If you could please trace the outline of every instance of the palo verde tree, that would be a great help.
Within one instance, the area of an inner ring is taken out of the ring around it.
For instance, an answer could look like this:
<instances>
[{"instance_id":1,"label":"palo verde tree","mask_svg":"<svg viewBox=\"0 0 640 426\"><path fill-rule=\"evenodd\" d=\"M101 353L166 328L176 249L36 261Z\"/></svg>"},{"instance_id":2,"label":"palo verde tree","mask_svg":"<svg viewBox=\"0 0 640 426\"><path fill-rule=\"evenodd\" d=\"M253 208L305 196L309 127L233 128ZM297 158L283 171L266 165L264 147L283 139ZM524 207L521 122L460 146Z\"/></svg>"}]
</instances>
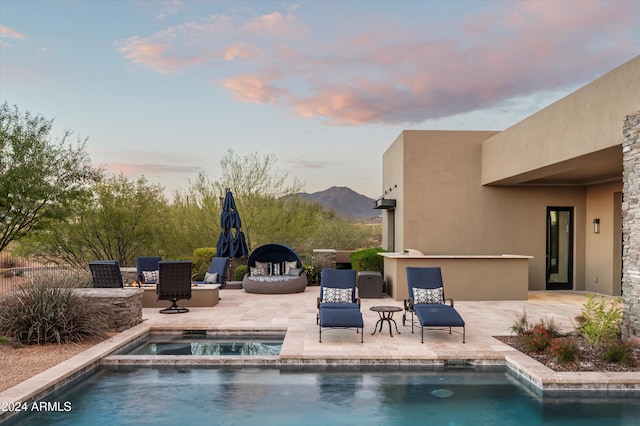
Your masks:
<instances>
[{"instance_id":1,"label":"palo verde tree","mask_svg":"<svg viewBox=\"0 0 640 426\"><path fill-rule=\"evenodd\" d=\"M6 248L9 243L22 239L34 230L39 230L65 220L72 211L69 206L90 195L90 186L100 175L99 171L93 167L85 149L85 141L80 141L74 146L66 142L72 132L66 131L59 142L55 142L51 134L53 120L47 120L41 116L28 113L20 113L17 106L11 107L5 102L0 107L0 250Z\"/></svg>"},{"instance_id":2,"label":"palo verde tree","mask_svg":"<svg viewBox=\"0 0 640 426\"><path fill-rule=\"evenodd\" d=\"M116 259L123 266L134 264L135 257L145 255L164 255L163 249L170 223L166 219L168 215L168 206L161 186L149 183L144 176L132 181L121 174L116 176L106 177L92 187L93 195L91 202L74 205L74 214L56 227L45 232L34 233L19 247L19 252L42 257L50 261L60 261L78 267L85 267L90 260L101 259Z\"/></svg>"}]
</instances>

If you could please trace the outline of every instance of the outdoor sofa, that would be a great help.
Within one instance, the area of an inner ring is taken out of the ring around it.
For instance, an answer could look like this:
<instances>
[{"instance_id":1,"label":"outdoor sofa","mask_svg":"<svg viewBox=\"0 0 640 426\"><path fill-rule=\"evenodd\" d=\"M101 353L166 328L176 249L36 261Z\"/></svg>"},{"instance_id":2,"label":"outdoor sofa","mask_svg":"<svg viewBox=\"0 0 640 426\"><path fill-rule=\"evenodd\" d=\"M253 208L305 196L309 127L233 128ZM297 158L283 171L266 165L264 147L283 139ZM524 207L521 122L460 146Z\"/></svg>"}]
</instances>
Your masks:
<instances>
[{"instance_id":1,"label":"outdoor sofa","mask_svg":"<svg viewBox=\"0 0 640 426\"><path fill-rule=\"evenodd\" d=\"M248 258L247 271L242 281L244 290L249 293L272 294L297 293L305 290L307 283L307 279L303 269L301 257L291 248L283 244L272 243L263 245L252 251Z\"/></svg>"}]
</instances>

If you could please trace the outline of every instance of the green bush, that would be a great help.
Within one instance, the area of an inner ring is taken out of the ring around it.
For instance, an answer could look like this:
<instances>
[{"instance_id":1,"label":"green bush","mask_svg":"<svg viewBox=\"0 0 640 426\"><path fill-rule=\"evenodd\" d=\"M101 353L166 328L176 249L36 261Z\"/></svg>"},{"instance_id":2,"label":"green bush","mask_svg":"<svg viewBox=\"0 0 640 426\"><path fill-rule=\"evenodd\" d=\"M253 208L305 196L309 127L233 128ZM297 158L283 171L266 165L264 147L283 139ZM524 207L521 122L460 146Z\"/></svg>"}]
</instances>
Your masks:
<instances>
[{"instance_id":1,"label":"green bush","mask_svg":"<svg viewBox=\"0 0 640 426\"><path fill-rule=\"evenodd\" d=\"M236 268L234 272L234 281L242 281L242 280L247 272L247 265L241 265L237 267Z\"/></svg>"},{"instance_id":2,"label":"green bush","mask_svg":"<svg viewBox=\"0 0 640 426\"><path fill-rule=\"evenodd\" d=\"M351 253L350 257L352 268L358 271L369 271L380 272L384 277L384 258L376 253L385 252L382 248L369 248Z\"/></svg>"},{"instance_id":3,"label":"green bush","mask_svg":"<svg viewBox=\"0 0 640 426\"><path fill-rule=\"evenodd\" d=\"M92 279L87 275L82 276L67 274L43 274L29 279L20 290L5 295L0 301L0 334L10 337L21 343L30 344L42 344L47 342L64 343L83 341L106 336L107 324L106 318L92 300L81 296L81 291L73 287L85 287Z\"/></svg>"},{"instance_id":4,"label":"green bush","mask_svg":"<svg viewBox=\"0 0 640 426\"><path fill-rule=\"evenodd\" d=\"M576 328L577 332L581 335L592 345L599 345L611 340L615 340L620 334L623 315L620 299L613 299L609 300L602 296L598 298L594 295L587 295L588 301L582 307L582 313L576 320L578 324Z\"/></svg>"},{"instance_id":5,"label":"green bush","mask_svg":"<svg viewBox=\"0 0 640 426\"><path fill-rule=\"evenodd\" d=\"M634 342L629 341L625 341L617 340L615 341L611 341L605 346L603 353L603 357L605 361L613 363L632 364L634 360L633 359L632 354L635 348Z\"/></svg>"},{"instance_id":6,"label":"green bush","mask_svg":"<svg viewBox=\"0 0 640 426\"><path fill-rule=\"evenodd\" d=\"M206 247L204 248L198 248L194 249L192 259L193 264L192 267L192 272L194 275L194 281L201 281L204 279L205 273L208 269L210 265L212 259L216 254L216 247Z\"/></svg>"}]
</instances>

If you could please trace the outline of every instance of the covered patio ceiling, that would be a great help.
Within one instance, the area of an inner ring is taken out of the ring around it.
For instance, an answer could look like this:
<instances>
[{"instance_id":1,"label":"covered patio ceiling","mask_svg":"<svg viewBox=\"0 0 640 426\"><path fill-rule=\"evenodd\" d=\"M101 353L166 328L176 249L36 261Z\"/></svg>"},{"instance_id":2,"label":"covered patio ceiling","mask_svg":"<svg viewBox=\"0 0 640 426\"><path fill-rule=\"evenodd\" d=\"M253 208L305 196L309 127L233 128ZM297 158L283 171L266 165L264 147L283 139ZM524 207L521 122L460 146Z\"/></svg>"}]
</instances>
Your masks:
<instances>
[{"instance_id":1,"label":"covered patio ceiling","mask_svg":"<svg viewBox=\"0 0 640 426\"><path fill-rule=\"evenodd\" d=\"M496 182L492 182L491 185L531 185L554 186L586 186L622 180L623 161L622 149L619 145L557 163L535 170L510 177Z\"/></svg>"}]
</instances>

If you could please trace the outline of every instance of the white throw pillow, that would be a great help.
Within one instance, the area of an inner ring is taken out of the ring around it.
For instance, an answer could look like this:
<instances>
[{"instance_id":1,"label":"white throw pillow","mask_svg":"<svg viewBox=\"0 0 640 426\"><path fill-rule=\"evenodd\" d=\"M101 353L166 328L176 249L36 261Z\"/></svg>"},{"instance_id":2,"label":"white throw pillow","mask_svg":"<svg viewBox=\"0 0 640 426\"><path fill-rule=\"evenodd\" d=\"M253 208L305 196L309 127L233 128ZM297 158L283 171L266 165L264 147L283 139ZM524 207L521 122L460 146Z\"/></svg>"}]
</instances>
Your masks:
<instances>
[{"instance_id":1,"label":"white throw pillow","mask_svg":"<svg viewBox=\"0 0 640 426\"><path fill-rule=\"evenodd\" d=\"M348 288L337 288L323 287L323 294L322 303L348 303L353 302L352 297L352 289Z\"/></svg>"},{"instance_id":2,"label":"white throw pillow","mask_svg":"<svg viewBox=\"0 0 640 426\"><path fill-rule=\"evenodd\" d=\"M296 269L297 267L297 261L285 261L285 269L284 274L286 275L290 275L290 273L289 273L291 269Z\"/></svg>"},{"instance_id":3,"label":"white throw pillow","mask_svg":"<svg viewBox=\"0 0 640 426\"><path fill-rule=\"evenodd\" d=\"M155 271L142 271L143 276L145 281L145 283L156 283L158 280L159 271L157 270L153 270Z\"/></svg>"},{"instance_id":4,"label":"white throw pillow","mask_svg":"<svg viewBox=\"0 0 640 426\"><path fill-rule=\"evenodd\" d=\"M443 293L443 287L433 289L413 288L414 304L441 304L444 302Z\"/></svg>"},{"instance_id":5,"label":"white throw pillow","mask_svg":"<svg viewBox=\"0 0 640 426\"><path fill-rule=\"evenodd\" d=\"M212 273L206 272L205 274L204 281L205 283L214 284L218 282L218 273Z\"/></svg>"}]
</instances>

